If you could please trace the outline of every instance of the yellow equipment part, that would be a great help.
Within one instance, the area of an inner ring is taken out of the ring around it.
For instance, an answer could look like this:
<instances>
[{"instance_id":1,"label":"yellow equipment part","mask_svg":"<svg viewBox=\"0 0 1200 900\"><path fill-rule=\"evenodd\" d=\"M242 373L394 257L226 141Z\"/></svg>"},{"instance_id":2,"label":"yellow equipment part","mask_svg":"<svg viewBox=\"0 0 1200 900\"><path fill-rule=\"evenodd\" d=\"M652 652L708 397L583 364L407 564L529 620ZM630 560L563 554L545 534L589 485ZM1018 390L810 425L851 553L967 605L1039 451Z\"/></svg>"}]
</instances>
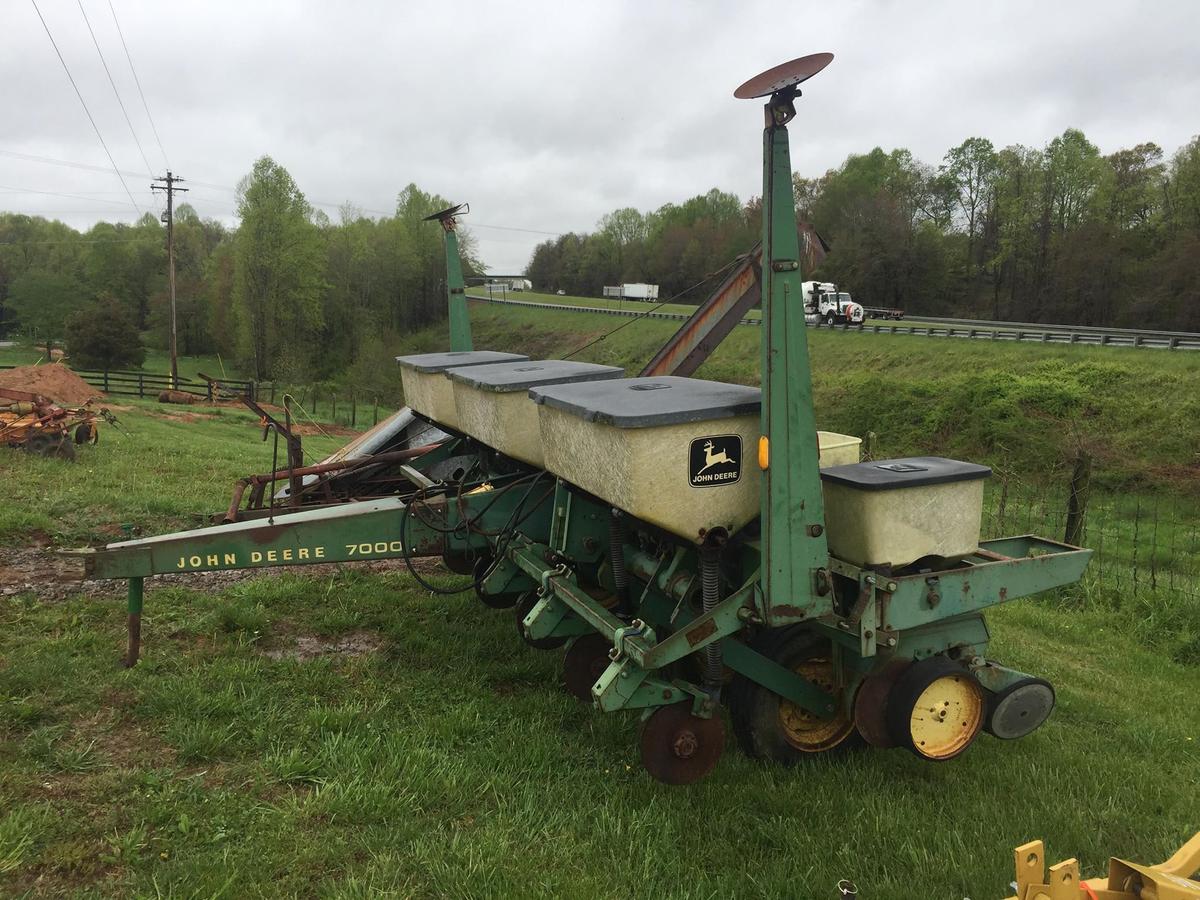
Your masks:
<instances>
[{"instance_id":1,"label":"yellow equipment part","mask_svg":"<svg viewBox=\"0 0 1200 900\"><path fill-rule=\"evenodd\" d=\"M1014 852L1017 894L1007 900L1200 900L1200 881L1193 880L1193 876L1200 874L1200 833L1197 833L1166 862L1153 866L1146 866L1114 858L1110 859L1108 877L1081 881L1077 859L1070 859L1045 869L1043 841L1035 841L1019 846Z\"/></svg>"}]
</instances>

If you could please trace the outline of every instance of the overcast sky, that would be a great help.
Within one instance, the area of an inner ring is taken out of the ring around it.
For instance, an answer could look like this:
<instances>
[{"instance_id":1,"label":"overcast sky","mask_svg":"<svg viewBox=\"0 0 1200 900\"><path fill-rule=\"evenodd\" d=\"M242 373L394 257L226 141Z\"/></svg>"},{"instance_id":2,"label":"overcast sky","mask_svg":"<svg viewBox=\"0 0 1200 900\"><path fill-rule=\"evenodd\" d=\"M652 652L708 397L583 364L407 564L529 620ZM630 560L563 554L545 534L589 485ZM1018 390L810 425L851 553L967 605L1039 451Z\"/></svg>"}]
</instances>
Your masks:
<instances>
[{"instance_id":1,"label":"overcast sky","mask_svg":"<svg viewBox=\"0 0 1200 900\"><path fill-rule=\"evenodd\" d=\"M194 190L184 198L202 214L234 223L232 188L263 153L285 165L310 200L336 218L339 203L387 213L407 182L473 207L468 220L491 272L521 271L541 233L591 229L603 213L627 205L647 210L717 187L745 198L760 191L760 104L731 98L735 86L763 69L808 52L833 51L835 62L808 84L792 132L794 168L818 176L853 152L904 146L932 165L967 135L1040 147L1068 127L1080 127L1105 153L1152 139L1170 154L1200 131L1200 2L834 2L499 2L300 2L112 0L167 158ZM2 0L0 27L0 209L47 215L81 228L98 219L132 219L135 214L76 96L30 0ZM141 156L111 89L76 0L36 1L139 207L158 211ZM166 169L122 49L108 0L81 0L154 174ZM13 153L65 160L108 171L64 167L16 158Z\"/></svg>"}]
</instances>

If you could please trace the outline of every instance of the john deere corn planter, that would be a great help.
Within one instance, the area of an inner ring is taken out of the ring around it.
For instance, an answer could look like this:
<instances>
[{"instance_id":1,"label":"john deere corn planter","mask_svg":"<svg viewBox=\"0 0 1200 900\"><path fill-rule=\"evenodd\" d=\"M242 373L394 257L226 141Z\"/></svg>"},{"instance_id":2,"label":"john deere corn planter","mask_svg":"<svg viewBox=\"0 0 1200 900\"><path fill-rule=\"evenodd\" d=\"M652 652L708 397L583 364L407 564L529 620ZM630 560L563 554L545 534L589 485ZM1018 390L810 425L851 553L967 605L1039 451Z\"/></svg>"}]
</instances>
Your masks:
<instances>
[{"instance_id":1,"label":"john deere corn planter","mask_svg":"<svg viewBox=\"0 0 1200 900\"><path fill-rule=\"evenodd\" d=\"M610 367L472 349L454 233L456 208L437 215L445 229L452 344L449 352L399 358L405 395L423 430L440 438L403 458L404 489L387 496L330 503L192 531L113 544L89 554L93 577L129 579L130 663L136 660L143 578L159 573L434 556L469 578L475 594L487 607L512 609L521 638L538 650L562 649L565 688L604 713L635 709L641 716L641 758L653 777L673 785L694 782L712 770L725 747L726 716L744 753L785 764L864 740L875 747L902 747L927 760L948 760L964 752L982 729L1003 740L1028 735L1050 715L1055 693L1047 682L988 660L984 608L1078 580L1091 552L1029 535L979 542L985 467L932 456L860 463L857 439L817 431L814 418L801 284L801 242L794 213L787 127L801 84L833 59L822 53L781 65L743 84L734 96L765 99L762 263L745 282L762 298L761 390L661 373L631 378ZM719 316L704 308L680 332L696 347L698 330Z\"/></svg>"}]
</instances>

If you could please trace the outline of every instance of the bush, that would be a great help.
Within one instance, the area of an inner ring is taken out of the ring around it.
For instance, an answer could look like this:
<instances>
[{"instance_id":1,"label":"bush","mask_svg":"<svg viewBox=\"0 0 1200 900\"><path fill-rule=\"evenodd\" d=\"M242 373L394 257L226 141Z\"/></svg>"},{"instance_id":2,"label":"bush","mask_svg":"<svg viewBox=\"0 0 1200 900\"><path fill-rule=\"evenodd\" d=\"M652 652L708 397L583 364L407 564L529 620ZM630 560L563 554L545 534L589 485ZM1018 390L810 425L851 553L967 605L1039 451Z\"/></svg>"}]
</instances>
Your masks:
<instances>
[{"instance_id":1,"label":"bush","mask_svg":"<svg viewBox=\"0 0 1200 900\"><path fill-rule=\"evenodd\" d=\"M146 355L136 325L124 306L113 298L98 302L70 316L66 325L67 346L73 362L85 368L112 369L141 367Z\"/></svg>"}]
</instances>

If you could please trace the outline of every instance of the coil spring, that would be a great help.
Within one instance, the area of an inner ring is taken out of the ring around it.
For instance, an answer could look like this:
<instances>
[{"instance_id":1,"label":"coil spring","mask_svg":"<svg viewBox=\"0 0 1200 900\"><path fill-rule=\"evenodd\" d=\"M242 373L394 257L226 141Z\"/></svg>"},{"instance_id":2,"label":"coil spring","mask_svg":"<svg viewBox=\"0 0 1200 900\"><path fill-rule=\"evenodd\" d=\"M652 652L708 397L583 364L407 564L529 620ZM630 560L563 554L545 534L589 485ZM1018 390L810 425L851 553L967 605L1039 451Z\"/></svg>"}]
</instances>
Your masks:
<instances>
[{"instance_id":1,"label":"coil spring","mask_svg":"<svg viewBox=\"0 0 1200 900\"><path fill-rule=\"evenodd\" d=\"M625 609L627 601L627 592L628 579L624 557L625 527L623 517L614 509L609 519L610 557L614 586L619 608Z\"/></svg>"},{"instance_id":2,"label":"coil spring","mask_svg":"<svg viewBox=\"0 0 1200 900\"><path fill-rule=\"evenodd\" d=\"M720 547L705 545L700 552L700 570L703 610L706 614L716 607L720 600ZM704 672L707 685L712 686L720 685L723 678L723 666L721 641L716 641L705 647L705 663Z\"/></svg>"}]
</instances>

